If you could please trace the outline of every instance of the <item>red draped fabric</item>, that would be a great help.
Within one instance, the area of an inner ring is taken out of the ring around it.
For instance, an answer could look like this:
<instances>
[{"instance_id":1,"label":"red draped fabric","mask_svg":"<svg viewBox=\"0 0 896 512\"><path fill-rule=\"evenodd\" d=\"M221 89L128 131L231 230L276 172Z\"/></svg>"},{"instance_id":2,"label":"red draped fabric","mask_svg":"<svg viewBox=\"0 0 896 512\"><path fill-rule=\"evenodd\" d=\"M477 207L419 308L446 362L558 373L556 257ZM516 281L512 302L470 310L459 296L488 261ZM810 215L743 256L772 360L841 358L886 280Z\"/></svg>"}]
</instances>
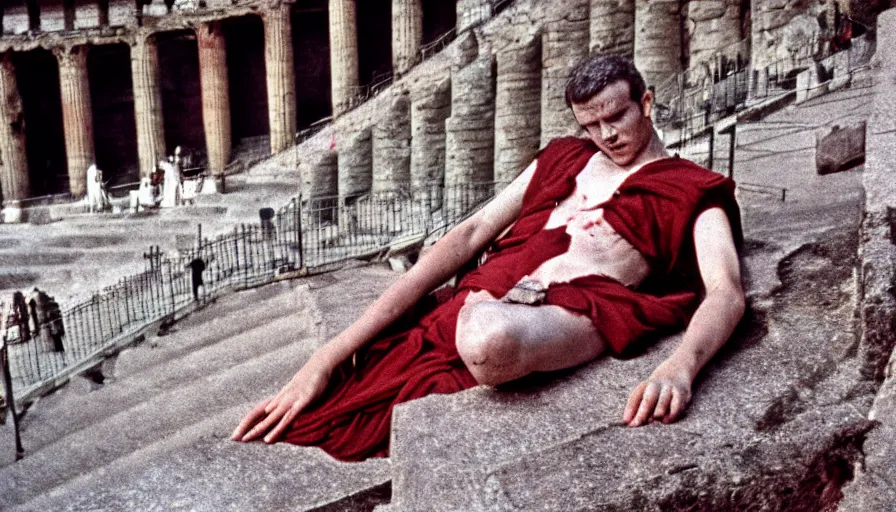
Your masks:
<instances>
[{"instance_id":1,"label":"red draped fabric","mask_svg":"<svg viewBox=\"0 0 896 512\"><path fill-rule=\"evenodd\" d=\"M498 298L545 261L567 251L570 240L563 227L547 230L543 229L555 205L574 191L575 178L598 149L587 139L567 138L554 141L538 155L538 167L525 195L520 216L511 231L490 249L487 261L462 279L453 295L440 303L429 296L413 319L391 330L400 332L380 338L337 369L324 395L296 419L283 438L288 443L319 446L337 459L353 461L375 456L387 456L392 408L399 403L432 394L457 392L477 384L459 357L455 345L456 318L469 291L486 290ZM739 213L733 196L734 182L678 157L652 162L629 176L609 200L603 204L605 218L615 230L643 254L651 266L651 277L635 291L606 276L583 276L568 283L550 284L545 301L589 317L615 353L621 353L636 339L683 329L697 305L700 286L692 240L692 227L697 215L708 207L722 206L730 217L736 240L740 239Z\"/></svg>"}]
</instances>

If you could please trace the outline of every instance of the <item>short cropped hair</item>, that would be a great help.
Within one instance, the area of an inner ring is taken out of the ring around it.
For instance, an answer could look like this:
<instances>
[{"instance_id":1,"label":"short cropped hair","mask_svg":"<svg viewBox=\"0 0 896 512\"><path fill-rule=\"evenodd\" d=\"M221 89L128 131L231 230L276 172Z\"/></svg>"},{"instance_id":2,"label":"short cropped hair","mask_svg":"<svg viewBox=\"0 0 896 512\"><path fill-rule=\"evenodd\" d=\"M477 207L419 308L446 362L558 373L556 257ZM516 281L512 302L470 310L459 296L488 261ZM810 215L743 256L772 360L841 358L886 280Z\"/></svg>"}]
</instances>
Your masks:
<instances>
[{"instance_id":1,"label":"short cropped hair","mask_svg":"<svg viewBox=\"0 0 896 512\"><path fill-rule=\"evenodd\" d=\"M567 106L571 107L573 103L580 104L585 103L613 83L621 80L629 83L631 99L636 102L640 102L646 90L646 83L632 61L620 55L596 55L588 58L577 65L571 74L566 86L565 97Z\"/></svg>"}]
</instances>

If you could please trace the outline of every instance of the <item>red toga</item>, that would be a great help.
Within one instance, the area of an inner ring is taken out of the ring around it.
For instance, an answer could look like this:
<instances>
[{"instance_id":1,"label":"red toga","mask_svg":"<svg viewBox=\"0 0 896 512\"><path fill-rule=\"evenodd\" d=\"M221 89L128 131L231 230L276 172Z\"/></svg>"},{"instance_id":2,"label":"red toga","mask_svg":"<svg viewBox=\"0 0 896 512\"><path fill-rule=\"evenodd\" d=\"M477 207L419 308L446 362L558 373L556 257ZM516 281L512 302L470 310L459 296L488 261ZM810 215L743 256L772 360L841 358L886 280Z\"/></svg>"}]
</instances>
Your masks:
<instances>
[{"instance_id":1,"label":"red toga","mask_svg":"<svg viewBox=\"0 0 896 512\"><path fill-rule=\"evenodd\" d=\"M392 408L396 404L435 393L448 394L477 385L459 357L454 342L458 314L469 291L486 290L498 298L544 262L567 251L570 240L564 226L543 230L554 207L574 191L576 177L598 149L587 139L565 138L552 141L538 156L538 166L526 192L520 216L508 235L493 245L484 264L464 277L448 299L438 304L434 297L427 297L415 313L415 320L401 332L387 334L358 353L354 365L350 359L337 368L324 395L296 419L282 439L293 444L318 446L340 460L361 460L373 456L387 456ZM700 212L715 205L725 209L738 243L741 237L739 211L734 198L734 182L690 162L676 157L652 162L628 177L603 207L605 220L643 255L652 269L648 279L634 291L606 276L587 276L548 286L545 302L588 316L614 353L619 354L635 340L683 330L697 305L701 285L692 238L693 223Z\"/></svg>"}]
</instances>

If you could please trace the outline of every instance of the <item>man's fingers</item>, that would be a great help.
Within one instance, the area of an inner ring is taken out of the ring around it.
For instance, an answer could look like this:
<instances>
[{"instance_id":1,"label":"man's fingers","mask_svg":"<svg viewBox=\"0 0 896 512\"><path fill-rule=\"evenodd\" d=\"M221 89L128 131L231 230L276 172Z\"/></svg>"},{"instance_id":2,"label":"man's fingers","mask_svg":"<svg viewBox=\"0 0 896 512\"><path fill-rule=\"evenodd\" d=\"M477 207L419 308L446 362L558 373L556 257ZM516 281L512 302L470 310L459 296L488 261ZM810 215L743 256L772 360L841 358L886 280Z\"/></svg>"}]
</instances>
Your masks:
<instances>
[{"instance_id":1,"label":"man's fingers","mask_svg":"<svg viewBox=\"0 0 896 512\"><path fill-rule=\"evenodd\" d=\"M639 384L631 394L624 410L623 421L628 424L633 420L641 401L645 389L648 383L645 381Z\"/></svg>"},{"instance_id":2,"label":"man's fingers","mask_svg":"<svg viewBox=\"0 0 896 512\"><path fill-rule=\"evenodd\" d=\"M660 391L660 385L650 380L647 385L636 416L630 426L638 426L646 422L657 402Z\"/></svg>"},{"instance_id":3,"label":"man's fingers","mask_svg":"<svg viewBox=\"0 0 896 512\"><path fill-rule=\"evenodd\" d=\"M654 409L652 417L657 420L664 418L668 414L670 406L674 393L672 385L663 385L656 405Z\"/></svg>"},{"instance_id":4,"label":"man's fingers","mask_svg":"<svg viewBox=\"0 0 896 512\"><path fill-rule=\"evenodd\" d=\"M266 414L265 409L271 401L271 399L267 399L258 405L249 412L235 429L232 435L232 440L238 441L241 440L248 430L259 420Z\"/></svg>"},{"instance_id":5,"label":"man's fingers","mask_svg":"<svg viewBox=\"0 0 896 512\"><path fill-rule=\"evenodd\" d=\"M266 432L268 432L272 425L279 421L287 411L287 408L281 404L281 405L269 413L267 415L261 422L255 425L241 440L245 442L251 441L258 438Z\"/></svg>"},{"instance_id":6,"label":"man's fingers","mask_svg":"<svg viewBox=\"0 0 896 512\"><path fill-rule=\"evenodd\" d=\"M668 416L664 420L665 423L671 423L677 420L687 405L690 399L689 393L676 390L673 395Z\"/></svg>"},{"instance_id":7,"label":"man's fingers","mask_svg":"<svg viewBox=\"0 0 896 512\"><path fill-rule=\"evenodd\" d=\"M265 437L263 441L269 444L275 442L291 424L304 407L297 402L297 403L292 406L280 420L278 424Z\"/></svg>"}]
</instances>

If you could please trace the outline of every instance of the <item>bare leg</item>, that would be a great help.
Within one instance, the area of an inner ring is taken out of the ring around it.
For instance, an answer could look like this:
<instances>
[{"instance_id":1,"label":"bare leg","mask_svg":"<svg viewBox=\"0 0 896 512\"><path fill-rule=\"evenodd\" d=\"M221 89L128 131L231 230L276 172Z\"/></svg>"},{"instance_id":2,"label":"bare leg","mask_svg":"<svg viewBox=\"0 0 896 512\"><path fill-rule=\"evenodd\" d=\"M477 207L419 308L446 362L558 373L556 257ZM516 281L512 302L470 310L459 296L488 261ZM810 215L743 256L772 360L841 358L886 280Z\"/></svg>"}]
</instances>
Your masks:
<instances>
[{"instance_id":1,"label":"bare leg","mask_svg":"<svg viewBox=\"0 0 896 512\"><path fill-rule=\"evenodd\" d=\"M484 297L482 293L470 296L459 314L456 337L459 354L479 384L495 385L507 382L537 371L550 371L575 366L594 359L605 350L605 344L599 336L590 319L570 312L558 306L545 305L537 306L502 303L488 296Z\"/></svg>"}]
</instances>

